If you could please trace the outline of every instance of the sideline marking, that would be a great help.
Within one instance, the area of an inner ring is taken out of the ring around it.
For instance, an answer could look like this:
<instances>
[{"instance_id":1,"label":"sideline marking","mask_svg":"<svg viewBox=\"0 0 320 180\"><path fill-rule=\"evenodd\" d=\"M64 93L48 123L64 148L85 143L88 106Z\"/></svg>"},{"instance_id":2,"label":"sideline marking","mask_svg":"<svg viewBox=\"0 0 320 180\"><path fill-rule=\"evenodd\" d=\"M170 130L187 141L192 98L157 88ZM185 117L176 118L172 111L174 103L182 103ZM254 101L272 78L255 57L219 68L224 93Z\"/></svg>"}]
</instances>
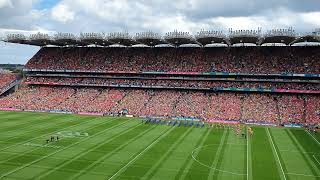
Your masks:
<instances>
[{"instance_id":1,"label":"sideline marking","mask_svg":"<svg viewBox=\"0 0 320 180\"><path fill-rule=\"evenodd\" d=\"M313 155L314 159L316 160L319 165L320 165L320 163L316 157L317 156Z\"/></svg>"},{"instance_id":2,"label":"sideline marking","mask_svg":"<svg viewBox=\"0 0 320 180\"><path fill-rule=\"evenodd\" d=\"M19 145L23 145L25 143L30 142L38 138L44 137L54 133L58 132L59 130L55 130L55 131L48 133L42 134L33 138L29 139L25 141L19 142L5 147L1 149L0 150L1 151L7 150L8 149ZM83 121L83 122L62 128L60 130L64 129L69 129L67 128L75 127L85 124L89 123L91 121ZM22 135L33 131L31 131L27 132L19 135ZM38 129L33 130L36 131L38 131ZM63 123L59 124L61 123L58 124L60 125ZM101 124L103 124L102 122ZM94 124L93 126L95 126Z\"/></svg>"},{"instance_id":3,"label":"sideline marking","mask_svg":"<svg viewBox=\"0 0 320 180\"><path fill-rule=\"evenodd\" d=\"M304 131L307 131L308 134L320 145L320 142L308 131L306 130Z\"/></svg>"},{"instance_id":4,"label":"sideline marking","mask_svg":"<svg viewBox=\"0 0 320 180\"><path fill-rule=\"evenodd\" d=\"M246 134L247 138L246 136L247 140L247 180L249 180L249 138L250 138L248 134L248 130L246 126Z\"/></svg>"},{"instance_id":5,"label":"sideline marking","mask_svg":"<svg viewBox=\"0 0 320 180\"><path fill-rule=\"evenodd\" d=\"M265 128L268 130L266 130L268 133L269 140L271 141L273 148L276 154L277 159L280 165L281 170L283 174L285 180L286 180L286 178L282 165L280 161L280 159L277 152L274 144L269 131L269 128Z\"/></svg>"},{"instance_id":6,"label":"sideline marking","mask_svg":"<svg viewBox=\"0 0 320 180\"><path fill-rule=\"evenodd\" d=\"M291 173L286 173L286 174L300 176L313 177L320 177L320 176L309 175L305 174Z\"/></svg>"},{"instance_id":7,"label":"sideline marking","mask_svg":"<svg viewBox=\"0 0 320 180\"><path fill-rule=\"evenodd\" d=\"M312 152L302 151L288 150L278 150L281 152L287 152L296 153L309 154L313 154L320 155L320 153L316 152Z\"/></svg>"},{"instance_id":8,"label":"sideline marking","mask_svg":"<svg viewBox=\"0 0 320 180\"><path fill-rule=\"evenodd\" d=\"M33 161L16 168L6 173L1 175L0 178L0 179L5 177L9 175L27 167L44 159L45 159L50 156L57 154L59 152L72 147L73 146L83 142L89 139L99 135L106 132L108 130L110 130L120 126L128 122L126 120L125 122L112 126L108 128L97 133L90 137L84 138L76 142L71 144L68 146L62 148L58 150L41 157L42 158L37 159ZM90 129L96 127L95 125L88 129ZM101 125L105 123L102 123L98 125ZM31 152L35 150L30 151Z\"/></svg>"}]
</instances>

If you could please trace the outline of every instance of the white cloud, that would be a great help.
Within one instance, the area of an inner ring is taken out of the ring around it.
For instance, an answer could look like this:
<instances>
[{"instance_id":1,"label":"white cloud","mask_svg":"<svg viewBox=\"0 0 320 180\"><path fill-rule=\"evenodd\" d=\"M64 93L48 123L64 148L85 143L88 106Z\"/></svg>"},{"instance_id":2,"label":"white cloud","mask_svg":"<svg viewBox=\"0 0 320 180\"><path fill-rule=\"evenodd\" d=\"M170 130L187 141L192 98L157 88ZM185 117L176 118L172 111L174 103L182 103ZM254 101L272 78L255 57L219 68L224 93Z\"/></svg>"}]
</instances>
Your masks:
<instances>
[{"instance_id":1,"label":"white cloud","mask_svg":"<svg viewBox=\"0 0 320 180\"><path fill-rule=\"evenodd\" d=\"M74 20L75 13L74 13L68 5L62 3L60 4L59 4L53 8L52 7L51 14L52 18L55 20L65 24L66 23L70 21Z\"/></svg>"},{"instance_id":2,"label":"white cloud","mask_svg":"<svg viewBox=\"0 0 320 180\"><path fill-rule=\"evenodd\" d=\"M317 27L320 27L320 12L311 12L307 13L303 13L302 12L301 17L305 22Z\"/></svg>"},{"instance_id":3,"label":"white cloud","mask_svg":"<svg viewBox=\"0 0 320 180\"><path fill-rule=\"evenodd\" d=\"M3 8L12 8L13 6L11 0L0 0L0 9Z\"/></svg>"},{"instance_id":4,"label":"white cloud","mask_svg":"<svg viewBox=\"0 0 320 180\"><path fill-rule=\"evenodd\" d=\"M57 31L62 32L71 32L75 33L84 32L101 32L128 31L132 33L149 30L162 33L175 30L188 31L195 33L201 29L214 30L222 30L226 31L230 28L237 29L255 29L258 27L262 27L264 31L274 28L287 28L291 26L300 31L311 31L315 28L320 28L320 0L310 0L306 3L300 0L226 0L222 1L216 0L111 0L61 0L54 7L43 9L35 9L34 4L43 0L0 0L0 36L5 30L10 32L16 30L24 30L28 32L53 32ZM4 53L0 47L0 62ZM22 63L28 59L21 59ZM20 48L24 46L16 46Z\"/></svg>"}]
</instances>

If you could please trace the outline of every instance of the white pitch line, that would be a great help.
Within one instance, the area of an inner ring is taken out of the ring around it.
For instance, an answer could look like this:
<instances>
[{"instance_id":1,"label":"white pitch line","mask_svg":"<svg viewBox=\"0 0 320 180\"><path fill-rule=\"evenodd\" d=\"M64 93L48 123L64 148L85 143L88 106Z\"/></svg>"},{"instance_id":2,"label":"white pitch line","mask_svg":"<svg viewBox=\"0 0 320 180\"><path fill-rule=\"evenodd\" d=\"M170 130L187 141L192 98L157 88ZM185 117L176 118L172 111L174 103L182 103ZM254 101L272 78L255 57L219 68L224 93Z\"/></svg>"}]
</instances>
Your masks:
<instances>
[{"instance_id":1,"label":"white pitch line","mask_svg":"<svg viewBox=\"0 0 320 180\"><path fill-rule=\"evenodd\" d=\"M82 125L87 123L90 121L83 121L85 122L81 122L81 123L66 127L52 132L48 133L32 138L25 141L20 142L13 144L9 146L7 146L4 148L0 149L0 151L3 151L15 146L21 145L25 143L30 142L38 138L45 136L47 136L54 133L58 132L58 131L72 127L79 126L77 125ZM34 131L28 131L30 132L26 132L29 133ZM63 123L59 124L61 123L58 124L60 125ZM37 130L36 128L35 132ZM24 132L23 134L25 134Z\"/></svg>"},{"instance_id":2,"label":"white pitch line","mask_svg":"<svg viewBox=\"0 0 320 180\"><path fill-rule=\"evenodd\" d=\"M320 166L320 163L314 154L313 157Z\"/></svg>"},{"instance_id":3,"label":"white pitch line","mask_svg":"<svg viewBox=\"0 0 320 180\"><path fill-rule=\"evenodd\" d=\"M175 128L172 128L165 133L160 136L154 141L152 141L154 142L150 144L142 151L132 159L124 166L120 169L113 175L109 178L107 179L109 180L113 179L116 175L117 177L117 174L126 169L126 167L130 165L133 162L141 155L145 152L156 143L166 135L174 129Z\"/></svg>"},{"instance_id":4,"label":"white pitch line","mask_svg":"<svg viewBox=\"0 0 320 180\"><path fill-rule=\"evenodd\" d=\"M309 135L320 145L320 143L310 132L306 130Z\"/></svg>"},{"instance_id":5,"label":"white pitch line","mask_svg":"<svg viewBox=\"0 0 320 180\"><path fill-rule=\"evenodd\" d=\"M44 159L53 155L57 154L57 153L69 148L82 142L99 135L107 131L108 130L110 130L120 126L126 123L127 121L124 122L114 126L112 126L106 129L86 138L84 138L80 140L75 143L70 144L70 145L53 152L45 156L42 156L42 157L31 162L23 165L23 166L18 167L15 169L11 171L1 175L0 178L0 179L5 177L9 175L27 167Z\"/></svg>"},{"instance_id":6,"label":"white pitch line","mask_svg":"<svg viewBox=\"0 0 320 180\"><path fill-rule=\"evenodd\" d=\"M320 177L320 176L309 175L305 174L291 173L286 173L286 174L299 176L312 177Z\"/></svg>"},{"instance_id":7,"label":"white pitch line","mask_svg":"<svg viewBox=\"0 0 320 180\"><path fill-rule=\"evenodd\" d=\"M276 149L273 141L270 134L269 129L270 128L266 128L268 133L269 140L271 141L273 148L276 154L277 159L280 165L281 170L283 174L284 179L286 180L286 178L282 165L280 161L280 158L279 157Z\"/></svg>"},{"instance_id":8,"label":"white pitch line","mask_svg":"<svg viewBox=\"0 0 320 180\"><path fill-rule=\"evenodd\" d=\"M249 180L249 142L248 129L246 128L247 143L247 180Z\"/></svg>"}]
</instances>

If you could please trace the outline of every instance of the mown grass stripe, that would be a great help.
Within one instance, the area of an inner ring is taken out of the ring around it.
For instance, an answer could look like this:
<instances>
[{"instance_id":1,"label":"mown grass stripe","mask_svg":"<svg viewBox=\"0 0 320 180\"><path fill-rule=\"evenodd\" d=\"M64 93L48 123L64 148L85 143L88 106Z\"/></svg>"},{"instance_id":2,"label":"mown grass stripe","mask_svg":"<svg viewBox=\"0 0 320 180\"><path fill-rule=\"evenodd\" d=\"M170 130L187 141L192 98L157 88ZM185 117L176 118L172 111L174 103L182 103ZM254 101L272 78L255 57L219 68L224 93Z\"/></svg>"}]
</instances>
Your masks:
<instances>
[{"instance_id":1,"label":"mown grass stripe","mask_svg":"<svg viewBox=\"0 0 320 180\"><path fill-rule=\"evenodd\" d=\"M228 141L224 141L221 148L223 150L221 154L218 159L217 163L215 167L215 171L217 171L217 173L213 174L213 178L216 179L217 179L219 175L222 172L218 170L222 168L221 167L224 157L226 147L228 143ZM229 130L226 135L226 139L228 139L230 132Z\"/></svg>"},{"instance_id":2,"label":"mown grass stripe","mask_svg":"<svg viewBox=\"0 0 320 180\"><path fill-rule=\"evenodd\" d=\"M277 149L274 143L273 138L270 132L268 126L266 129L269 139L269 143L270 142L273 148L273 151L276 156L277 161L281 171L282 175L283 176L279 176L283 178L280 179L285 179L285 180L287 179L286 175L284 171L284 169L281 162L280 158L278 154Z\"/></svg>"},{"instance_id":3,"label":"mown grass stripe","mask_svg":"<svg viewBox=\"0 0 320 180\"><path fill-rule=\"evenodd\" d=\"M312 138L319 146L320 144L320 142L307 130L305 130Z\"/></svg>"},{"instance_id":4,"label":"mown grass stripe","mask_svg":"<svg viewBox=\"0 0 320 180\"><path fill-rule=\"evenodd\" d=\"M34 123L27 125L29 126L23 125L22 125L20 129L20 126L13 126L5 130L1 131L7 133L11 132L12 131L19 131L19 134L15 134L15 137L17 137L17 135L24 135L34 131L38 131L39 129L43 129L40 127L52 127L50 126L55 125L66 124L70 123L75 121L62 121L57 124L57 122L53 120L57 118L55 117L50 117L47 119L43 119L38 123ZM8 137L4 137L6 138L7 141L8 139ZM35 128L37 129L32 129ZM24 131L25 130L27 131Z\"/></svg>"},{"instance_id":5,"label":"mown grass stripe","mask_svg":"<svg viewBox=\"0 0 320 180\"><path fill-rule=\"evenodd\" d=\"M127 139L129 140L122 144L121 144L117 147L111 151L107 153L106 154L95 161L92 161L94 162L88 164L88 166L87 166L73 175L73 176L69 178L67 179L73 180L71 179L76 179L86 172L93 168L98 164L102 163L102 161L111 156L115 154L114 153L118 152L123 149L130 144L135 141L141 138L151 131L152 131L157 127L155 126L150 127L152 128L148 128L136 135L131 136L129 136L133 138Z\"/></svg>"},{"instance_id":6,"label":"mown grass stripe","mask_svg":"<svg viewBox=\"0 0 320 180\"><path fill-rule=\"evenodd\" d=\"M145 180L151 179L151 178L156 172L159 167L169 158L171 153L180 145L187 135L188 135L192 132L193 128L189 128L180 138L173 143L170 147L154 164L148 171L141 179L147 179Z\"/></svg>"},{"instance_id":7,"label":"mown grass stripe","mask_svg":"<svg viewBox=\"0 0 320 180\"><path fill-rule=\"evenodd\" d=\"M317 147L312 146L308 141L306 141L309 137L305 133L304 131L292 129L290 130L286 129L286 131L288 135L294 144L300 152L301 155L307 164L309 168L315 176L320 175L320 167L317 167L317 163L314 159L311 154L305 153L301 153L305 151L310 151L317 150ZM315 146L317 146L316 143Z\"/></svg>"},{"instance_id":8,"label":"mown grass stripe","mask_svg":"<svg viewBox=\"0 0 320 180\"><path fill-rule=\"evenodd\" d=\"M178 140L186 131L186 128L182 127L178 128L174 128L176 129L165 137L167 138L162 139L156 144L151 148L142 156L133 163L118 177L119 179L126 178L140 178L144 176L146 172L152 168L152 167L158 160L154 162L149 160L151 156L153 160L154 159L161 159L162 155L168 151L168 149L174 145ZM187 128L190 129L192 128Z\"/></svg>"},{"instance_id":9,"label":"mown grass stripe","mask_svg":"<svg viewBox=\"0 0 320 180\"><path fill-rule=\"evenodd\" d=\"M30 114L26 113L28 114L22 112L16 113L18 112L13 113L10 113L6 112L7 113L2 113L4 114L0 116L1 122L17 122L24 121L21 119L30 119L27 117L34 117L34 114Z\"/></svg>"},{"instance_id":10,"label":"mown grass stripe","mask_svg":"<svg viewBox=\"0 0 320 180\"><path fill-rule=\"evenodd\" d=\"M214 160L212 161L210 172L209 170L208 180L211 179L213 179L218 163L219 159L221 155L221 152L223 148L223 146L225 143L226 139L226 135L228 130L224 130L222 137L219 143L218 150L217 148L216 152L212 152L216 155L214 155Z\"/></svg>"},{"instance_id":11,"label":"mown grass stripe","mask_svg":"<svg viewBox=\"0 0 320 180\"><path fill-rule=\"evenodd\" d=\"M26 154L29 154L35 151L40 149L40 147L37 147L33 148L28 151L24 151L24 152L19 154L19 156L11 157L8 159L2 160L0 163L0 164L3 163L7 163L11 161L18 161L18 162L24 157L25 157ZM97 126L104 125L109 125L109 123L101 122L101 123L90 126L88 127L91 127L86 130L88 130L96 128ZM72 128L76 127L78 126L72 126ZM68 126L70 127L66 127L70 129L71 126Z\"/></svg>"},{"instance_id":12,"label":"mown grass stripe","mask_svg":"<svg viewBox=\"0 0 320 180\"><path fill-rule=\"evenodd\" d=\"M176 148L169 156L166 160L164 160L156 171L155 174L149 179L174 179L180 171L180 169L190 157L190 152L191 152L198 147L199 147L199 143L206 133L208 129L206 128L196 128L189 134L185 137L185 140L180 143Z\"/></svg>"},{"instance_id":13,"label":"mown grass stripe","mask_svg":"<svg viewBox=\"0 0 320 180\"><path fill-rule=\"evenodd\" d=\"M188 174L191 173L192 168L191 168L193 164L196 161L194 161L191 153L190 156L189 160L185 162L185 163L180 169L178 173L175 178L176 179L185 179ZM200 147L204 145L207 140L209 136L212 131L212 128L210 128L206 133L201 141L200 140L198 145L197 143L197 147ZM195 156L197 156L199 152L195 152L194 155Z\"/></svg>"},{"instance_id":14,"label":"mown grass stripe","mask_svg":"<svg viewBox=\"0 0 320 180\"><path fill-rule=\"evenodd\" d=\"M48 171L44 173L42 173L36 178L34 179L39 179L44 178L50 175L53 172L62 169L69 164L78 159L80 159L83 157L84 157L95 150L107 144L117 138L123 135L130 133L130 131L136 131L139 126L141 126L141 124L136 124L135 126L131 127L120 132L110 137L111 136L108 136L106 142L105 139L102 139L101 142L97 142L97 145L93 147L91 147L89 151L81 151L77 154L65 161Z\"/></svg>"},{"instance_id":15,"label":"mown grass stripe","mask_svg":"<svg viewBox=\"0 0 320 180\"><path fill-rule=\"evenodd\" d=\"M174 127L171 128L164 133L162 134L155 140L150 144L142 151L133 158L126 164L121 168L114 174L110 177L108 178L109 180L113 179L117 177L120 172L120 174L125 170L126 170L127 167L131 165L131 163L132 163L143 154L147 151L154 145L159 141L166 136L176 128Z\"/></svg>"},{"instance_id":16,"label":"mown grass stripe","mask_svg":"<svg viewBox=\"0 0 320 180\"><path fill-rule=\"evenodd\" d=\"M25 143L27 143L39 138L53 134L59 132L59 131L67 129L71 127L74 127L85 124L90 124L90 122L89 121L85 121L74 125L65 127L58 130L56 130L61 124L56 124L55 126L44 129L43 129L37 131L44 131L51 130L51 129L55 131L48 132L50 133L45 133L33 138L29 139L25 141L21 141L20 143L20 141L14 144L1 149L0 150L1 151L3 151L19 145L21 145Z\"/></svg>"},{"instance_id":17,"label":"mown grass stripe","mask_svg":"<svg viewBox=\"0 0 320 180\"><path fill-rule=\"evenodd\" d=\"M246 162L247 166L247 180L253 179L252 172L252 158L251 145L250 138L251 140L251 135L248 134L248 128L246 128L247 144L247 164Z\"/></svg>"},{"instance_id":18,"label":"mown grass stripe","mask_svg":"<svg viewBox=\"0 0 320 180\"><path fill-rule=\"evenodd\" d=\"M52 119L56 117L54 116L35 116L31 115L25 116L21 115L19 116L15 116L11 118L6 121L2 121L1 119L1 126L0 131L4 131L8 129L10 129L10 127L16 127L18 128L24 125L35 123L45 119L52 118Z\"/></svg>"},{"instance_id":19,"label":"mown grass stripe","mask_svg":"<svg viewBox=\"0 0 320 180\"><path fill-rule=\"evenodd\" d=\"M95 134L86 138L84 138L76 142L71 144L68 146L64 147L46 155L41 158L37 159L33 161L23 165L23 166L18 167L15 169L0 176L0 178L2 178L14 173L35 163L36 163L46 158L58 153L71 147L87 140L94 137L99 135L109 130L117 127L122 125L126 123L127 122L123 122L123 123L118 124L110 127Z\"/></svg>"}]
</instances>

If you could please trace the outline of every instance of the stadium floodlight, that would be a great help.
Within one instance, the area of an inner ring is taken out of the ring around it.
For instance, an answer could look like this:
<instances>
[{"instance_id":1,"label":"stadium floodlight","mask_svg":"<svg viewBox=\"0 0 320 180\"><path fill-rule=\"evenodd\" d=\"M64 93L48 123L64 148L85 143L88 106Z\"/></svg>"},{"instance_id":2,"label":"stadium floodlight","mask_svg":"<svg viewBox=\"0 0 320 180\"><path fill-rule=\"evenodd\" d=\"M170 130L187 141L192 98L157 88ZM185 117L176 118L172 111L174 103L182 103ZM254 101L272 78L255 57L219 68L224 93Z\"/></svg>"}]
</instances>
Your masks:
<instances>
[{"instance_id":1,"label":"stadium floodlight","mask_svg":"<svg viewBox=\"0 0 320 180\"><path fill-rule=\"evenodd\" d=\"M102 39L100 40L104 39L104 35L101 33L97 33L91 32L93 33L80 33L80 40L96 39Z\"/></svg>"},{"instance_id":2,"label":"stadium floodlight","mask_svg":"<svg viewBox=\"0 0 320 180\"><path fill-rule=\"evenodd\" d=\"M161 35L160 37L159 33L157 33L150 31L145 31L147 32L142 32L136 33L135 39L161 39Z\"/></svg>"},{"instance_id":3,"label":"stadium floodlight","mask_svg":"<svg viewBox=\"0 0 320 180\"><path fill-rule=\"evenodd\" d=\"M165 34L164 38L167 39L188 39L192 40L193 38L193 36L188 32L186 32L174 30L173 32L169 32Z\"/></svg>"},{"instance_id":4,"label":"stadium floodlight","mask_svg":"<svg viewBox=\"0 0 320 180\"><path fill-rule=\"evenodd\" d=\"M225 44L229 45L229 41L227 37L223 32L224 31L210 30L204 30L202 29L201 31L197 32L196 36L195 34L195 39L203 46L210 44Z\"/></svg>"},{"instance_id":5,"label":"stadium floodlight","mask_svg":"<svg viewBox=\"0 0 320 180\"><path fill-rule=\"evenodd\" d=\"M292 27L287 28L289 29L276 29L268 30L266 34L265 33L265 37L272 37L279 36L294 37L297 35L295 31Z\"/></svg>"},{"instance_id":6,"label":"stadium floodlight","mask_svg":"<svg viewBox=\"0 0 320 180\"><path fill-rule=\"evenodd\" d=\"M208 31L204 30L202 30L198 32L197 33L195 36L196 39L203 38L208 38L212 37L221 38L226 38L226 35L222 32L224 31L216 31L212 30Z\"/></svg>"},{"instance_id":7,"label":"stadium floodlight","mask_svg":"<svg viewBox=\"0 0 320 180\"><path fill-rule=\"evenodd\" d=\"M107 36L108 39L132 39L131 35L127 32L111 32L113 33L109 33Z\"/></svg>"},{"instance_id":8,"label":"stadium floodlight","mask_svg":"<svg viewBox=\"0 0 320 180\"><path fill-rule=\"evenodd\" d=\"M74 34L70 33L64 33L60 32L54 35L54 37L55 40L63 40L67 39L72 40L77 40L77 38Z\"/></svg>"},{"instance_id":9,"label":"stadium floodlight","mask_svg":"<svg viewBox=\"0 0 320 180\"><path fill-rule=\"evenodd\" d=\"M260 37L261 35L261 28L256 29L258 30L235 30L229 29L229 38L238 37Z\"/></svg>"},{"instance_id":10,"label":"stadium floodlight","mask_svg":"<svg viewBox=\"0 0 320 180\"><path fill-rule=\"evenodd\" d=\"M31 34L29 37L30 40L50 40L50 36L47 34L41 33L39 32L35 34Z\"/></svg>"},{"instance_id":11,"label":"stadium floodlight","mask_svg":"<svg viewBox=\"0 0 320 180\"><path fill-rule=\"evenodd\" d=\"M24 34L18 33L14 34L8 34L6 40L6 41L11 42L26 41L27 39L27 38Z\"/></svg>"}]
</instances>

